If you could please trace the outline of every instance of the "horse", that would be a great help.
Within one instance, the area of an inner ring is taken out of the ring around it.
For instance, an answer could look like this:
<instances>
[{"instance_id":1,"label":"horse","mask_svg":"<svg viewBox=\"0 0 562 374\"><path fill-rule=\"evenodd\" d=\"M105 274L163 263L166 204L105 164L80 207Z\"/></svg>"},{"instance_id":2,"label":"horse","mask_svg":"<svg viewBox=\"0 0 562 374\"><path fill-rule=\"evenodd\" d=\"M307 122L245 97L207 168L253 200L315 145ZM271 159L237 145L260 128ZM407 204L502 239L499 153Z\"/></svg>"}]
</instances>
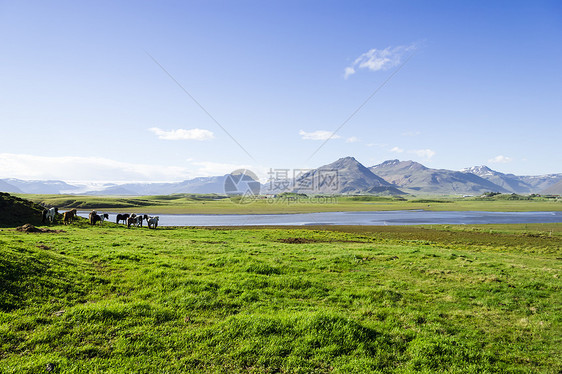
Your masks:
<instances>
[{"instance_id":1,"label":"horse","mask_svg":"<svg viewBox=\"0 0 562 374\"><path fill-rule=\"evenodd\" d=\"M145 214L146 215L139 215L135 216L137 217L137 226L142 227L143 223L143 220L147 220L148 218L149 217Z\"/></svg>"},{"instance_id":2,"label":"horse","mask_svg":"<svg viewBox=\"0 0 562 374\"><path fill-rule=\"evenodd\" d=\"M91 217L92 223L90 224L94 225L98 222L100 222L100 226L102 224L104 220L109 218L108 214L106 213L98 215L99 214L94 214L92 218Z\"/></svg>"},{"instance_id":3,"label":"horse","mask_svg":"<svg viewBox=\"0 0 562 374\"><path fill-rule=\"evenodd\" d=\"M71 223L75 218L77 214L76 208L71 210L63 213L63 223L66 225Z\"/></svg>"},{"instance_id":4,"label":"horse","mask_svg":"<svg viewBox=\"0 0 562 374\"><path fill-rule=\"evenodd\" d=\"M116 221L117 224L122 220L124 224L125 224L127 220L130 216L129 214L117 214Z\"/></svg>"},{"instance_id":5,"label":"horse","mask_svg":"<svg viewBox=\"0 0 562 374\"><path fill-rule=\"evenodd\" d=\"M153 217L145 217L148 219L146 219L148 226L149 229L152 228L156 229L158 225L159 217L160 216L155 216Z\"/></svg>"},{"instance_id":6,"label":"horse","mask_svg":"<svg viewBox=\"0 0 562 374\"><path fill-rule=\"evenodd\" d=\"M133 213L130 217L128 217L126 221L127 222L127 226L129 229L131 225L137 226L138 224L138 218L140 218L141 217L137 217L136 214Z\"/></svg>"},{"instance_id":7,"label":"horse","mask_svg":"<svg viewBox=\"0 0 562 374\"><path fill-rule=\"evenodd\" d=\"M96 223L94 222L96 215L97 217L97 212L94 210L92 210L89 214L89 221L90 225L94 225Z\"/></svg>"},{"instance_id":8,"label":"horse","mask_svg":"<svg viewBox=\"0 0 562 374\"><path fill-rule=\"evenodd\" d=\"M45 223L45 221L49 221L52 223L54 222L56 215L58 212L58 208L54 207L51 207L53 208L43 210L42 215L42 223Z\"/></svg>"}]
</instances>

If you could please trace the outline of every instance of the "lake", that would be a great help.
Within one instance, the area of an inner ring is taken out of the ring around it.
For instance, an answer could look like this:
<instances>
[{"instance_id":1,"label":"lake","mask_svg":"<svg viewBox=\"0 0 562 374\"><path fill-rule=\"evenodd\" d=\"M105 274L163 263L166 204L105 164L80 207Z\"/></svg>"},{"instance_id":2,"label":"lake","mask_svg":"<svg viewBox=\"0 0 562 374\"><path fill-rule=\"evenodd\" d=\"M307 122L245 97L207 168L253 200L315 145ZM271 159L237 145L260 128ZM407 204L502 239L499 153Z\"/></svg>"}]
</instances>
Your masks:
<instances>
[{"instance_id":1,"label":"lake","mask_svg":"<svg viewBox=\"0 0 562 374\"><path fill-rule=\"evenodd\" d=\"M182 214L160 214L159 226L245 226L268 225L403 225L452 224L504 224L527 223L551 223L562 222L562 212L492 212L470 211L445 211L404 210L400 211L373 211L351 212L330 212L295 214L262 214L244 215L220 214L216 215ZM116 214L108 212L110 217L110 221L115 222ZM79 212L80 216L87 217L89 212Z\"/></svg>"}]
</instances>

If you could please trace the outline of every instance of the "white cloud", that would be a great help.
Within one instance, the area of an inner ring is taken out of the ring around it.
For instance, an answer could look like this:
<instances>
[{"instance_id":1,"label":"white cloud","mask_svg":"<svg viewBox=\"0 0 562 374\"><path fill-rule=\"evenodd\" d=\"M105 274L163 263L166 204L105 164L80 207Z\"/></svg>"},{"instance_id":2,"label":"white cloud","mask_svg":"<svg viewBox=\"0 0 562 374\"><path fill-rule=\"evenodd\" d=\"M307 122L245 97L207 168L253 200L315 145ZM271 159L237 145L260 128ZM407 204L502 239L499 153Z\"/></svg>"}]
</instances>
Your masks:
<instances>
[{"instance_id":1,"label":"white cloud","mask_svg":"<svg viewBox=\"0 0 562 374\"><path fill-rule=\"evenodd\" d=\"M512 161L512 158L506 156L500 155L488 160L489 163L508 163Z\"/></svg>"},{"instance_id":2,"label":"white cloud","mask_svg":"<svg viewBox=\"0 0 562 374\"><path fill-rule=\"evenodd\" d=\"M260 165L237 164L229 163L221 163L210 161L195 161L189 160L190 163L195 166L195 173L197 177L221 176L232 172L239 169L246 169L250 170L257 175L261 182L266 183L270 176L271 168Z\"/></svg>"},{"instance_id":3,"label":"white cloud","mask_svg":"<svg viewBox=\"0 0 562 374\"><path fill-rule=\"evenodd\" d=\"M197 172L197 176L205 177L212 176L218 176L227 174L238 169L252 169L251 165L238 164L224 163L220 163L209 161L190 161L191 164L198 167Z\"/></svg>"},{"instance_id":4,"label":"white cloud","mask_svg":"<svg viewBox=\"0 0 562 374\"><path fill-rule=\"evenodd\" d=\"M329 131L319 130L312 132L306 132L300 129L299 134L301 136L303 140L319 140L336 139L341 137L339 135L335 135L334 133Z\"/></svg>"},{"instance_id":5,"label":"white cloud","mask_svg":"<svg viewBox=\"0 0 562 374\"><path fill-rule=\"evenodd\" d=\"M368 147L373 147L386 148L390 145L383 143L369 143L365 145Z\"/></svg>"},{"instance_id":6,"label":"white cloud","mask_svg":"<svg viewBox=\"0 0 562 374\"><path fill-rule=\"evenodd\" d=\"M214 133L208 130L195 128L196 129L179 129L167 131L156 127L152 127L154 128L147 129L157 135L159 139L164 140L196 140L200 141L209 140L214 138Z\"/></svg>"},{"instance_id":7,"label":"white cloud","mask_svg":"<svg viewBox=\"0 0 562 374\"><path fill-rule=\"evenodd\" d=\"M356 70L352 67L346 67L344 73L344 77L347 79L349 75L355 74Z\"/></svg>"},{"instance_id":8,"label":"white cloud","mask_svg":"<svg viewBox=\"0 0 562 374\"><path fill-rule=\"evenodd\" d=\"M137 182L175 182L200 177L221 176L238 169L250 169L259 176L262 181L266 182L269 169L263 166L229 163L221 163L210 161L188 159L184 160L184 165L180 166L140 164L119 161L98 157L79 157L63 156L57 157L39 156L24 154L0 153L0 178L12 178L26 180L62 180L68 182L86 184L102 189L104 183L114 183L119 184Z\"/></svg>"},{"instance_id":9,"label":"white cloud","mask_svg":"<svg viewBox=\"0 0 562 374\"><path fill-rule=\"evenodd\" d=\"M382 50L374 48L362 54L353 62L351 66L346 67L344 71L344 77L347 78L351 75L356 73L357 69L367 69L371 71L387 70L400 64L404 55L408 52L416 48L414 44L410 44L412 45L404 46L388 47Z\"/></svg>"},{"instance_id":10,"label":"white cloud","mask_svg":"<svg viewBox=\"0 0 562 374\"><path fill-rule=\"evenodd\" d=\"M177 166L138 164L117 161L99 157L74 157L70 156L58 157L38 156L26 154L20 154L0 153L0 178L13 178L29 180L39 180L52 179L68 181L111 181L118 182L147 181L178 181L195 176L190 168Z\"/></svg>"},{"instance_id":11,"label":"white cloud","mask_svg":"<svg viewBox=\"0 0 562 374\"><path fill-rule=\"evenodd\" d=\"M359 138L354 136L350 137L346 139L346 143L354 143L359 141Z\"/></svg>"},{"instance_id":12,"label":"white cloud","mask_svg":"<svg viewBox=\"0 0 562 374\"><path fill-rule=\"evenodd\" d=\"M420 135L422 133L419 131L407 131L402 133L402 136L405 136L412 137Z\"/></svg>"},{"instance_id":13,"label":"white cloud","mask_svg":"<svg viewBox=\"0 0 562 374\"><path fill-rule=\"evenodd\" d=\"M400 153L404 152L404 150L398 147L394 147L389 151L392 152L396 153Z\"/></svg>"},{"instance_id":14,"label":"white cloud","mask_svg":"<svg viewBox=\"0 0 562 374\"><path fill-rule=\"evenodd\" d=\"M436 154L436 152L430 149L422 149L418 150L411 150L407 152L417 155L419 157L429 160Z\"/></svg>"}]
</instances>

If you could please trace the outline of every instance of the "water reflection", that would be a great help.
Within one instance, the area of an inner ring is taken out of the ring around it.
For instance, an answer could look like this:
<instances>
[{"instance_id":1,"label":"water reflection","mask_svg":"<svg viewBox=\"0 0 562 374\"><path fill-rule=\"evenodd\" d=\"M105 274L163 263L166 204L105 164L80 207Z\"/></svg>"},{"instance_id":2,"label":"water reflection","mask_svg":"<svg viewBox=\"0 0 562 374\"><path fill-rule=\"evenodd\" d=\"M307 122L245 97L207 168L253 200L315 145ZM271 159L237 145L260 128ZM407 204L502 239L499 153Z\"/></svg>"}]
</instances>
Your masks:
<instances>
[{"instance_id":1,"label":"water reflection","mask_svg":"<svg viewBox=\"0 0 562 374\"><path fill-rule=\"evenodd\" d=\"M331 212L296 214L272 214L238 215L233 214L215 215L165 214L160 214L160 226L241 226L264 225L410 225L433 224L500 224L523 223L549 223L562 222L562 212L490 212L468 211L429 211L418 210L414 211L386 211L352 212ZM115 221L115 214L110 212L110 221ZM88 212L79 212L80 216L87 217Z\"/></svg>"}]
</instances>

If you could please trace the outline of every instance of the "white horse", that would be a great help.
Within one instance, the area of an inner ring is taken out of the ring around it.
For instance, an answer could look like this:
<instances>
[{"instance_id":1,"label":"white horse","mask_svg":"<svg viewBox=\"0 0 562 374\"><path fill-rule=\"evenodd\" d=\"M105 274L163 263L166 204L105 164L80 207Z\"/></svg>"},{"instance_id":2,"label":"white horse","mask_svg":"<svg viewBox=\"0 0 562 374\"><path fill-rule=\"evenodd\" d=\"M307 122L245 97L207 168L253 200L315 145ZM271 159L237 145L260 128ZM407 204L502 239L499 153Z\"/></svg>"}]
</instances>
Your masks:
<instances>
[{"instance_id":1,"label":"white horse","mask_svg":"<svg viewBox=\"0 0 562 374\"><path fill-rule=\"evenodd\" d=\"M152 228L156 229L158 225L159 217L160 216L156 216L152 217L147 217L147 222L149 230L151 228Z\"/></svg>"},{"instance_id":2,"label":"white horse","mask_svg":"<svg viewBox=\"0 0 562 374\"><path fill-rule=\"evenodd\" d=\"M46 220L52 223L54 222L56 215L58 212L58 208L54 207L51 208L43 211L43 217L42 222L45 222Z\"/></svg>"}]
</instances>

